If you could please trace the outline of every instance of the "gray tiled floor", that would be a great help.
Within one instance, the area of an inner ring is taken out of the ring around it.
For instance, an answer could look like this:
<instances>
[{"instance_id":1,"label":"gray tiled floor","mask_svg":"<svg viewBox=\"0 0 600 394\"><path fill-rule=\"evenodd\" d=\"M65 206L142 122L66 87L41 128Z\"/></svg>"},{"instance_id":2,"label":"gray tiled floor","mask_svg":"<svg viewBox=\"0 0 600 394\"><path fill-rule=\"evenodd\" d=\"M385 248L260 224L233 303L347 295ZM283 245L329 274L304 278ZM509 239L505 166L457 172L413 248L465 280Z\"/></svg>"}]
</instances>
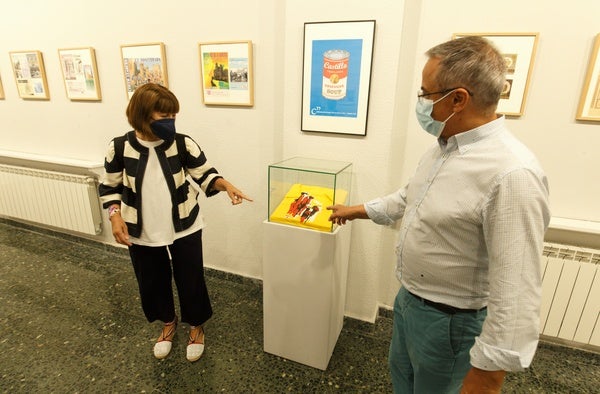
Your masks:
<instances>
[{"instance_id":1,"label":"gray tiled floor","mask_svg":"<svg viewBox=\"0 0 600 394\"><path fill-rule=\"evenodd\" d=\"M347 318L327 371L322 371L262 352L262 295L260 282L207 269L207 280L215 312L214 316L206 326L206 353L200 361L192 364L185 359L187 326L178 327L172 352L166 360L158 361L151 354L152 347L161 325L146 323L140 308L135 281L126 252L0 219L0 391L6 393L168 393L287 393L390 393L391 389L386 363L391 327L390 317L380 317L374 325ZM531 367L525 373L508 374L504 393L597 393L600 386L600 355L549 344L542 343Z\"/></svg>"}]
</instances>

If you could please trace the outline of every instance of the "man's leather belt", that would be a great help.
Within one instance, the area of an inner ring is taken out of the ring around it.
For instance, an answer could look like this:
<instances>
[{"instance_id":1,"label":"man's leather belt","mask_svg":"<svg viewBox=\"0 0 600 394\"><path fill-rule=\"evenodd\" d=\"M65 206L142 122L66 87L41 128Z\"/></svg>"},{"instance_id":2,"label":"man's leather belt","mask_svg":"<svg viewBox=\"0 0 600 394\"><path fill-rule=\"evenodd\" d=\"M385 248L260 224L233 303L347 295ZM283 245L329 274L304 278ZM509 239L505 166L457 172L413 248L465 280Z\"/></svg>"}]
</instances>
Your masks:
<instances>
[{"instance_id":1,"label":"man's leather belt","mask_svg":"<svg viewBox=\"0 0 600 394\"><path fill-rule=\"evenodd\" d=\"M409 292L412 296L425 304L434 308L443 313L452 315L459 313L475 313L486 309L488 307L484 307L480 309L466 309L458 308L448 305L431 301L423 298L410 292Z\"/></svg>"}]
</instances>

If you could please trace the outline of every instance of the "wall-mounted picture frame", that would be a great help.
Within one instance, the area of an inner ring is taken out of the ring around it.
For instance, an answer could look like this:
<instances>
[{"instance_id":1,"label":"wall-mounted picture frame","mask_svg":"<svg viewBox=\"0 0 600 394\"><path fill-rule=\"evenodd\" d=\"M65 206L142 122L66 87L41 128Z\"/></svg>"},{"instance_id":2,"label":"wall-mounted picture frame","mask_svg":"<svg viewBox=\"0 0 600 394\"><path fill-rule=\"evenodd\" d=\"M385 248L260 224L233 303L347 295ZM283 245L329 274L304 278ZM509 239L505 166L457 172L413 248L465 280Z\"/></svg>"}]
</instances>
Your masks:
<instances>
[{"instance_id":1,"label":"wall-mounted picture frame","mask_svg":"<svg viewBox=\"0 0 600 394\"><path fill-rule=\"evenodd\" d=\"M50 97L42 53L36 49L32 51L13 51L9 52L14 76L19 96L24 99L39 100L48 100Z\"/></svg>"},{"instance_id":2,"label":"wall-mounted picture frame","mask_svg":"<svg viewBox=\"0 0 600 394\"><path fill-rule=\"evenodd\" d=\"M130 98L137 87L147 83L155 83L164 86L168 88L168 81L166 57L164 43L159 42L151 43L121 45L121 54L127 97Z\"/></svg>"},{"instance_id":3,"label":"wall-mounted picture frame","mask_svg":"<svg viewBox=\"0 0 600 394\"><path fill-rule=\"evenodd\" d=\"M587 71L578 107L576 118L577 120L592 121L600 121L600 32L595 39L594 44Z\"/></svg>"},{"instance_id":4,"label":"wall-mounted picture frame","mask_svg":"<svg viewBox=\"0 0 600 394\"><path fill-rule=\"evenodd\" d=\"M252 41L247 40L241 41L206 42L199 43L200 73L203 104L208 105L243 106L253 106L254 101Z\"/></svg>"},{"instance_id":5,"label":"wall-mounted picture frame","mask_svg":"<svg viewBox=\"0 0 600 394\"><path fill-rule=\"evenodd\" d=\"M1 77L0 78L0 98L1 100L5 99L5 96L3 87Z\"/></svg>"},{"instance_id":6,"label":"wall-mounted picture frame","mask_svg":"<svg viewBox=\"0 0 600 394\"><path fill-rule=\"evenodd\" d=\"M524 112L526 99L534 63L535 56L539 37L539 33L532 32L530 33L455 33L452 38L457 38L467 36L481 36L491 41L504 56L507 66L507 72L505 85L498 104L497 112L509 116L522 116Z\"/></svg>"},{"instance_id":7,"label":"wall-mounted picture frame","mask_svg":"<svg viewBox=\"0 0 600 394\"><path fill-rule=\"evenodd\" d=\"M376 20L358 20L353 21L308 22L304 26L301 125L301 131L330 133L365 136L367 131L367 122Z\"/></svg>"},{"instance_id":8,"label":"wall-mounted picture frame","mask_svg":"<svg viewBox=\"0 0 600 394\"><path fill-rule=\"evenodd\" d=\"M82 100L85 101L101 101L101 91L94 48L88 47L83 47L81 48L68 48L58 49L58 52L67 98L74 101Z\"/></svg>"}]
</instances>

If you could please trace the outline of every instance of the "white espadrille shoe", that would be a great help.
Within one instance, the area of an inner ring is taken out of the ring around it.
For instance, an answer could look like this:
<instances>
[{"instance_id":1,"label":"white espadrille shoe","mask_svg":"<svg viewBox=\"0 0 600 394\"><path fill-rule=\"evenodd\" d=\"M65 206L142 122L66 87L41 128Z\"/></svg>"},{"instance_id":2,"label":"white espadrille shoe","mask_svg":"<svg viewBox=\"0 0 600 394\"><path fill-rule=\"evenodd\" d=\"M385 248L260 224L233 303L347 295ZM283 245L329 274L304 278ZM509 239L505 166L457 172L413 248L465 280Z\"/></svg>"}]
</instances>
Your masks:
<instances>
[{"instance_id":1,"label":"white espadrille shoe","mask_svg":"<svg viewBox=\"0 0 600 394\"><path fill-rule=\"evenodd\" d=\"M162 359L166 357L170 353L172 346L172 342L174 335L176 331L177 323L177 318L176 316L173 322L165 324L157 341L154 346L153 350L154 356L158 359Z\"/></svg>"},{"instance_id":2,"label":"white espadrille shoe","mask_svg":"<svg viewBox=\"0 0 600 394\"><path fill-rule=\"evenodd\" d=\"M188 345L186 351L186 356L188 361L192 362L196 361L201 358L204 351L205 345L205 340L204 331L201 326L191 327Z\"/></svg>"}]
</instances>

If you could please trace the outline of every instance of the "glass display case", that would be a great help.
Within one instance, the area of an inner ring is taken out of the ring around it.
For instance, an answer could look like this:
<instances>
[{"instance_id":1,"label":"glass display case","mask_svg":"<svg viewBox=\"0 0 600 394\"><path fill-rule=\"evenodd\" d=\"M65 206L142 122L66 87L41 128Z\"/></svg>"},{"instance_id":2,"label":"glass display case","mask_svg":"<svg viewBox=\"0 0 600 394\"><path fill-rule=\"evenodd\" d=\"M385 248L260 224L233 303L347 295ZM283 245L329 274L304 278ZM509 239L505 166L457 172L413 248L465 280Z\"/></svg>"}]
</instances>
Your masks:
<instances>
[{"instance_id":1,"label":"glass display case","mask_svg":"<svg viewBox=\"0 0 600 394\"><path fill-rule=\"evenodd\" d=\"M329 221L330 211L325 210L328 206L336 204L347 204L350 200L350 190L352 178L352 163L329 160L295 157L273 164L269 165L268 181L269 185L268 208L268 221L326 232L334 232L335 225Z\"/></svg>"}]
</instances>

